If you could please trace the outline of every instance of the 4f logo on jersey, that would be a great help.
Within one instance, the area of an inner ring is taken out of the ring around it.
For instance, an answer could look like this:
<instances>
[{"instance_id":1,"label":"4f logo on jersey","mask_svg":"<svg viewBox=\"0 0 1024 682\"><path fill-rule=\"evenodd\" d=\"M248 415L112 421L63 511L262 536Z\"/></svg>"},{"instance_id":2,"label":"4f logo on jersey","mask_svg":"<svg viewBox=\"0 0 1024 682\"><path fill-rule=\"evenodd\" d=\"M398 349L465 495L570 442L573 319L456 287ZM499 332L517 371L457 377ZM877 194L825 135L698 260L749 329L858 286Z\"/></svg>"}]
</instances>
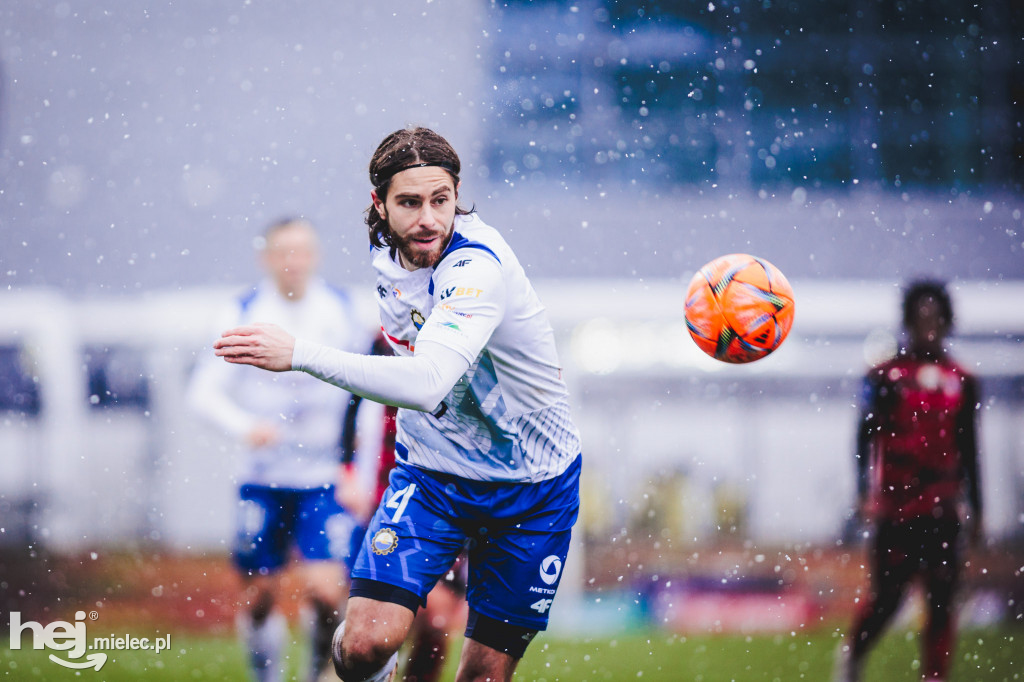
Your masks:
<instances>
[{"instance_id":1,"label":"4f logo on jersey","mask_svg":"<svg viewBox=\"0 0 1024 682\"><path fill-rule=\"evenodd\" d=\"M558 580L562 567L562 561L557 555L550 555L541 561L539 573L541 578L545 584L552 585Z\"/></svg>"},{"instance_id":2,"label":"4f logo on jersey","mask_svg":"<svg viewBox=\"0 0 1024 682\"><path fill-rule=\"evenodd\" d=\"M379 298L383 299L387 296L387 292L386 288L382 285L378 283L376 290L378 294Z\"/></svg>"},{"instance_id":3,"label":"4f logo on jersey","mask_svg":"<svg viewBox=\"0 0 1024 682\"><path fill-rule=\"evenodd\" d=\"M455 263L452 267L462 267L466 265L472 261L472 259L464 259Z\"/></svg>"}]
</instances>

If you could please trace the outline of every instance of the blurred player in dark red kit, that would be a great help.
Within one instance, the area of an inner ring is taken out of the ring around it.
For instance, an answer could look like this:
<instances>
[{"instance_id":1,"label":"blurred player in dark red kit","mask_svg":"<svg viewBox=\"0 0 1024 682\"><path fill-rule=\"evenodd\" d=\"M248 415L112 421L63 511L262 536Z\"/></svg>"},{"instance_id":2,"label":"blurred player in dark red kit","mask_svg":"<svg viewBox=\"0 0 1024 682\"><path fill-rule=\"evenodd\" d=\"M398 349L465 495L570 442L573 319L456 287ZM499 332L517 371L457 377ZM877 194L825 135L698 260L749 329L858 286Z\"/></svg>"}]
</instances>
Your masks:
<instances>
[{"instance_id":1,"label":"blurred player in dark red kit","mask_svg":"<svg viewBox=\"0 0 1024 682\"><path fill-rule=\"evenodd\" d=\"M903 302L903 322L908 344L896 357L873 368L865 378L863 404L857 439L858 499L862 515L874 526L870 593L861 604L847 642L843 645L839 680L858 681L866 654L897 610L909 584L918 576L922 577L927 600L927 617L923 639L923 680L947 680L955 637L954 596L960 574L960 531L965 526L976 543L982 530L982 507L979 487L976 418L980 406L977 380L949 358L944 343L954 321L951 300L943 282L917 280L906 289Z\"/></svg>"},{"instance_id":2,"label":"blurred player in dark red kit","mask_svg":"<svg viewBox=\"0 0 1024 682\"><path fill-rule=\"evenodd\" d=\"M343 473L338 488L338 495L342 505L351 510L365 527L389 486L389 475L394 468L397 426L397 407L364 400L359 396L353 396L345 416L342 446ZM425 606L416 613L407 660L400 679L406 682L438 682L441 678L449 647L450 638L456 627L465 626L468 614L465 600L466 582L465 557L460 557L453 568L429 593ZM394 355L384 337L378 334L371 349L371 355ZM372 480L368 481L360 469L365 470L364 463L355 461L361 456L370 460Z\"/></svg>"}]
</instances>

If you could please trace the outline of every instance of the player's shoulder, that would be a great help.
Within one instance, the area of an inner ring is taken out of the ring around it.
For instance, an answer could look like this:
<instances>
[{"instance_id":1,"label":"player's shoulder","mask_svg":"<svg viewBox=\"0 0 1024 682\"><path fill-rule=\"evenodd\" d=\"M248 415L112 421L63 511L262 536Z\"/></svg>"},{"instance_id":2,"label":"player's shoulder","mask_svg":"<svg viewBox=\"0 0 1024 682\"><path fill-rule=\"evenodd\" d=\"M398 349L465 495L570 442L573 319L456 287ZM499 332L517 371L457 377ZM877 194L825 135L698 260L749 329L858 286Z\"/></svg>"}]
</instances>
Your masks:
<instances>
[{"instance_id":1,"label":"player's shoulder","mask_svg":"<svg viewBox=\"0 0 1024 682\"><path fill-rule=\"evenodd\" d=\"M948 368L961 374L969 374L969 371L955 358L950 353L945 353L940 357L939 361L943 366Z\"/></svg>"},{"instance_id":2,"label":"player's shoulder","mask_svg":"<svg viewBox=\"0 0 1024 682\"><path fill-rule=\"evenodd\" d=\"M898 355L878 362L869 369L866 375L867 379L879 380L890 376L893 370L899 370L905 361Z\"/></svg>"},{"instance_id":3,"label":"player's shoulder","mask_svg":"<svg viewBox=\"0 0 1024 682\"><path fill-rule=\"evenodd\" d=\"M391 267L394 265L394 261L391 255L391 251L389 247L372 247L370 253L370 260L373 267L379 270L383 267Z\"/></svg>"},{"instance_id":4,"label":"player's shoulder","mask_svg":"<svg viewBox=\"0 0 1024 682\"><path fill-rule=\"evenodd\" d=\"M428 293L442 301L453 296L466 296L482 300L497 296L502 296L505 289L505 263L502 259L500 245L491 239L497 233L490 229L493 234L472 227L464 232L458 229L467 224L457 222L451 241L440 261L432 272L428 286Z\"/></svg>"},{"instance_id":5,"label":"player's shoulder","mask_svg":"<svg viewBox=\"0 0 1024 682\"><path fill-rule=\"evenodd\" d=\"M324 280L317 280L312 286L311 290L335 304L347 307L352 304L352 298L350 292L345 288Z\"/></svg>"},{"instance_id":6,"label":"player's shoulder","mask_svg":"<svg viewBox=\"0 0 1024 682\"><path fill-rule=\"evenodd\" d=\"M449 282L464 282L471 280L480 283L493 283L504 280L504 269L503 262L497 254L485 245L481 244L459 248L446 254L433 270L428 288L431 294L438 283Z\"/></svg>"},{"instance_id":7,"label":"player's shoulder","mask_svg":"<svg viewBox=\"0 0 1024 682\"><path fill-rule=\"evenodd\" d=\"M210 329L218 334L226 328L248 323L259 309L262 298L262 287L259 283L221 294L211 308Z\"/></svg>"},{"instance_id":8,"label":"player's shoulder","mask_svg":"<svg viewBox=\"0 0 1024 682\"><path fill-rule=\"evenodd\" d=\"M243 314L247 311L251 309L261 296L264 288L260 282L258 284L251 286L236 294L230 305Z\"/></svg>"},{"instance_id":9,"label":"player's shoulder","mask_svg":"<svg viewBox=\"0 0 1024 682\"><path fill-rule=\"evenodd\" d=\"M407 282L416 280L419 276L420 270L412 271L405 270L398 262L393 251L390 247L374 247L371 251L371 264L378 277L390 282Z\"/></svg>"},{"instance_id":10,"label":"player's shoulder","mask_svg":"<svg viewBox=\"0 0 1024 682\"><path fill-rule=\"evenodd\" d=\"M218 305L216 316L218 325L228 324L232 325L245 322L261 304L261 302L265 297L265 283L261 281L234 292L222 300Z\"/></svg>"},{"instance_id":11,"label":"player's shoulder","mask_svg":"<svg viewBox=\"0 0 1024 682\"><path fill-rule=\"evenodd\" d=\"M472 256L474 252L490 257L500 265L510 254L509 246L497 230L484 222L476 213L458 216L454 224L452 238L442 256L439 266L451 260L459 261Z\"/></svg>"},{"instance_id":12,"label":"player's shoulder","mask_svg":"<svg viewBox=\"0 0 1024 682\"><path fill-rule=\"evenodd\" d=\"M943 364L947 370L960 377L961 381L967 384L974 384L977 380L976 376L964 366L948 355L943 359Z\"/></svg>"},{"instance_id":13,"label":"player's shoulder","mask_svg":"<svg viewBox=\"0 0 1024 682\"><path fill-rule=\"evenodd\" d=\"M506 247L497 232L477 221L457 221L450 241L437 264L433 269L431 280L445 279L453 276L458 277L466 275L482 276L499 275L508 259L504 257Z\"/></svg>"}]
</instances>

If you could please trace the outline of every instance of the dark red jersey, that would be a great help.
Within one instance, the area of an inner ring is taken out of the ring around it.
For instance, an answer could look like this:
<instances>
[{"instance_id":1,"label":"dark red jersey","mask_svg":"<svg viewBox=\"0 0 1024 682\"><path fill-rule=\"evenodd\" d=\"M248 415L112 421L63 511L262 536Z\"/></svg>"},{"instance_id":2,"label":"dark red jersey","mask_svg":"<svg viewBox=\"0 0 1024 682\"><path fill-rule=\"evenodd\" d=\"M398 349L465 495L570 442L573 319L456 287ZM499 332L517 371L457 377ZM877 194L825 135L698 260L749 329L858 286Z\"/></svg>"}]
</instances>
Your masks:
<instances>
[{"instance_id":1,"label":"dark red jersey","mask_svg":"<svg viewBox=\"0 0 1024 682\"><path fill-rule=\"evenodd\" d=\"M379 463L377 477L376 502L380 501L389 485L389 476L391 471L395 466L395 448L397 428L397 408L389 405L384 405L384 421Z\"/></svg>"},{"instance_id":2,"label":"dark red jersey","mask_svg":"<svg viewBox=\"0 0 1024 682\"><path fill-rule=\"evenodd\" d=\"M946 356L924 358L902 355L872 369L865 379L864 409L858 445L861 493L877 498L882 517L897 522L924 516L936 517L956 513L957 503L966 487L969 499L976 512L980 512L977 485L977 460L974 416L978 399L975 379Z\"/></svg>"}]
</instances>

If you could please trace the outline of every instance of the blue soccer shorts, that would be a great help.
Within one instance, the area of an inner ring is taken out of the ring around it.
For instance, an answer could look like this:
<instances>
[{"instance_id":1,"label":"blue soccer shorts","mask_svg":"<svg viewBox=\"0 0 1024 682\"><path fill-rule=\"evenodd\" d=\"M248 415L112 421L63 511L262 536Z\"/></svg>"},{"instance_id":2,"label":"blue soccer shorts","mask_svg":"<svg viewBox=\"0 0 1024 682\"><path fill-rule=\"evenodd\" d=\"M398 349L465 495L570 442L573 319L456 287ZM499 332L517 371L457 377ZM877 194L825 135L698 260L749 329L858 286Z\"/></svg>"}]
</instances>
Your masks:
<instances>
[{"instance_id":1,"label":"blue soccer shorts","mask_svg":"<svg viewBox=\"0 0 1024 682\"><path fill-rule=\"evenodd\" d=\"M389 486L369 526L352 571L353 581L370 581L373 588L359 595L404 604L413 609L422 604L435 583L447 573L464 547L468 553L467 599L472 610L492 619L533 630L546 630L549 611L559 584L568 551L572 527L578 516L581 455L559 477L536 483L481 482L421 469L401 463L390 473ZM388 585L402 588L397 592L414 595L414 604L389 596Z\"/></svg>"},{"instance_id":2,"label":"blue soccer shorts","mask_svg":"<svg viewBox=\"0 0 1024 682\"><path fill-rule=\"evenodd\" d=\"M347 561L354 551L353 538L357 522L336 502L334 486L309 489L286 489L247 484L240 488L234 561L242 571L267 573L287 564L293 546L304 559Z\"/></svg>"}]
</instances>

